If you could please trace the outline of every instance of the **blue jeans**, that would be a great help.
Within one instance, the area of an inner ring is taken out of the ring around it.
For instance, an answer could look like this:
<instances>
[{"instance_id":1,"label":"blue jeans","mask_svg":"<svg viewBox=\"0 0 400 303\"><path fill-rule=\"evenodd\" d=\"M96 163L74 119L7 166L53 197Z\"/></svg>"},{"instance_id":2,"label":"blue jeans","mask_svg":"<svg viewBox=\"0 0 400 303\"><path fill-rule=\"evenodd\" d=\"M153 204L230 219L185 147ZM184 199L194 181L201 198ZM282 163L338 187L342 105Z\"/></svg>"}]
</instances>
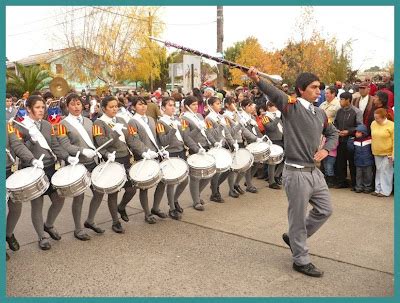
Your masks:
<instances>
[{"instance_id":1,"label":"blue jeans","mask_svg":"<svg viewBox=\"0 0 400 303\"><path fill-rule=\"evenodd\" d=\"M327 156L323 161L324 168L325 172L325 176L334 176L334 168L336 160L336 157L331 156Z\"/></svg>"}]
</instances>

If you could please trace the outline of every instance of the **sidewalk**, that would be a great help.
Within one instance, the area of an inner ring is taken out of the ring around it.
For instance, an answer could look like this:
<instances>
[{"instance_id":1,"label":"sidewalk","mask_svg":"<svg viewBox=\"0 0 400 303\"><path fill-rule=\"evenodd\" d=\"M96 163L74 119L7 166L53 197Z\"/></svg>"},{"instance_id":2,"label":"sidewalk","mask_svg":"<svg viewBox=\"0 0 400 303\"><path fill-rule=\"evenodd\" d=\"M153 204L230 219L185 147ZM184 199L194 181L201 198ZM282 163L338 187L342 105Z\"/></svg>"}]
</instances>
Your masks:
<instances>
[{"instance_id":1,"label":"sidewalk","mask_svg":"<svg viewBox=\"0 0 400 303\"><path fill-rule=\"evenodd\" d=\"M21 245L20 252L9 252L11 260L7 262L7 296L152 296L156 297L173 296L262 296L392 296L394 284L393 231L393 198L377 198L371 195L357 194L346 189L331 190L334 213L325 225L308 241L313 263L325 271L324 277L319 279L311 278L293 271L290 251L280 238L287 229L287 203L284 191L268 189L265 181L255 180L255 185L260 189L258 194L247 193L239 199L228 198L226 185L220 190L226 202L221 204L208 202L210 191L208 186L202 196L206 203L206 209L203 213L195 210L190 206L189 189L185 190L180 202L184 207L183 220L161 219L154 225L145 224L137 193L127 210L131 221L123 224L127 232L122 235L113 233L106 200L100 208L95 222L107 231L100 236L89 230L92 239L84 243L73 238L73 223L71 211L71 199L67 199L64 207L55 224L63 239L59 242L51 240L52 247L51 251L42 251L38 248L36 236L30 218L30 204L25 204L15 234ZM89 203L85 203L82 222L86 217ZM165 195L162 204L162 209L168 211ZM45 210L51 204L46 197ZM89 192L85 202L89 202Z\"/></svg>"}]
</instances>

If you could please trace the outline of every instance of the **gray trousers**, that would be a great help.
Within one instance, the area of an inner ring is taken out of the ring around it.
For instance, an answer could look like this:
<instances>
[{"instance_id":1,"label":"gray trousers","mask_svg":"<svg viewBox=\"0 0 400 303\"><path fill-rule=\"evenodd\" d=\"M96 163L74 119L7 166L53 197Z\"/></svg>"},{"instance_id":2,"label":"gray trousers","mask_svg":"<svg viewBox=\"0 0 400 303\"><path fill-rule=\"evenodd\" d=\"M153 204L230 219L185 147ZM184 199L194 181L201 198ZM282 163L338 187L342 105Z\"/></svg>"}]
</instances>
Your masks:
<instances>
[{"instance_id":1,"label":"gray trousers","mask_svg":"<svg viewBox=\"0 0 400 303\"><path fill-rule=\"evenodd\" d=\"M78 232L83 229L82 228L81 217L82 209L84 198L84 193L82 193L82 194L73 198L72 207L72 212L75 225L75 231ZM95 215L102 201L104 194L98 192L94 190L91 191L93 195L90 203L88 216L87 221L88 223L93 224Z\"/></svg>"},{"instance_id":2,"label":"gray trousers","mask_svg":"<svg viewBox=\"0 0 400 303\"><path fill-rule=\"evenodd\" d=\"M210 182L211 178L205 179L201 179L191 176L190 177L189 186L191 195L193 202L193 206L194 206L199 203L200 203L200 195L201 193L205 188L209 182Z\"/></svg>"},{"instance_id":3,"label":"gray trousers","mask_svg":"<svg viewBox=\"0 0 400 303\"><path fill-rule=\"evenodd\" d=\"M373 189L372 185L373 181L373 166L359 167L358 165L356 168L356 184L355 189L358 190L365 190L372 191Z\"/></svg>"},{"instance_id":4,"label":"gray trousers","mask_svg":"<svg viewBox=\"0 0 400 303\"><path fill-rule=\"evenodd\" d=\"M282 162L276 165L268 165L268 176L269 184L277 183L275 181L275 178L280 176L283 170L284 164L284 162Z\"/></svg>"},{"instance_id":5,"label":"gray trousers","mask_svg":"<svg viewBox=\"0 0 400 303\"><path fill-rule=\"evenodd\" d=\"M321 171L317 168L310 172L299 169L289 171L285 165L283 172L282 178L288 201L288 207L289 237L292 250L293 261L298 265L304 265L311 262L306 241L308 237L310 237L324 224L332 213L332 209L329 192L324 176ZM309 202L313 207L307 214L307 208Z\"/></svg>"},{"instance_id":6,"label":"gray trousers","mask_svg":"<svg viewBox=\"0 0 400 303\"><path fill-rule=\"evenodd\" d=\"M213 196L219 192L219 187L227 178L232 172L233 171L228 170L222 173L216 173L211 179L211 190Z\"/></svg>"},{"instance_id":7,"label":"gray trousers","mask_svg":"<svg viewBox=\"0 0 400 303\"><path fill-rule=\"evenodd\" d=\"M16 226L19 219L21 215L22 209L22 203L14 203L10 198L8 202L8 209L9 209L7 217L6 230L6 235L7 237L11 237L14 232Z\"/></svg>"},{"instance_id":8,"label":"gray trousers","mask_svg":"<svg viewBox=\"0 0 400 303\"><path fill-rule=\"evenodd\" d=\"M162 197L163 197L166 185L165 183L160 181L157 185L154 194L154 200L152 208L153 210L158 211L161 203ZM148 189L140 189L139 198L142 207L144 211L146 217L150 215L151 214L148 201Z\"/></svg>"}]
</instances>

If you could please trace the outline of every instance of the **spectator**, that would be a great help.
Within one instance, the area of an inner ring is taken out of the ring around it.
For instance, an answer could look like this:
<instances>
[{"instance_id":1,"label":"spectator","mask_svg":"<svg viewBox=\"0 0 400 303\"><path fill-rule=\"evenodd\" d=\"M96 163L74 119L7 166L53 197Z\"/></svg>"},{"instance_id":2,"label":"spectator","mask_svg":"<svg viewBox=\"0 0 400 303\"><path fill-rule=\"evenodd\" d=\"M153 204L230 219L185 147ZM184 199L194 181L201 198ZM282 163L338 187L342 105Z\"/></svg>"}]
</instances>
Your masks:
<instances>
[{"instance_id":1,"label":"spectator","mask_svg":"<svg viewBox=\"0 0 400 303\"><path fill-rule=\"evenodd\" d=\"M373 170L374 164L374 156L372 155L371 142L371 137L366 126L362 124L357 126L355 134L355 138L350 138L348 141L348 148L354 155L354 161L356 168L356 180L355 193L369 193L373 192L373 178L374 174Z\"/></svg>"},{"instance_id":2,"label":"spectator","mask_svg":"<svg viewBox=\"0 0 400 303\"><path fill-rule=\"evenodd\" d=\"M375 185L375 190L372 194L379 197L390 196L393 186L393 176L394 168L393 170L394 154L394 122L387 119L387 111L383 108L379 108L374 113L375 121L373 121L371 125L372 147L372 152L374 156L376 168Z\"/></svg>"},{"instance_id":3,"label":"spectator","mask_svg":"<svg viewBox=\"0 0 400 303\"><path fill-rule=\"evenodd\" d=\"M253 102L257 105L255 106L261 106L262 104L266 104L267 100L264 95L259 89L257 86L255 86L252 91L253 98Z\"/></svg>"},{"instance_id":4,"label":"spectator","mask_svg":"<svg viewBox=\"0 0 400 303\"><path fill-rule=\"evenodd\" d=\"M369 84L366 82L362 82L359 86L359 91L360 97L352 100L352 104L356 107L360 109L363 115L363 123L367 126L368 130L370 126L370 123L368 123L368 117L372 114L373 117L373 101L372 96L369 95L369 89L370 91Z\"/></svg>"},{"instance_id":5,"label":"spectator","mask_svg":"<svg viewBox=\"0 0 400 303\"><path fill-rule=\"evenodd\" d=\"M9 121L10 119L15 117L17 113L18 109L15 107L14 107L12 99L12 95L7 93L6 96L6 121Z\"/></svg>"},{"instance_id":6,"label":"spectator","mask_svg":"<svg viewBox=\"0 0 400 303\"><path fill-rule=\"evenodd\" d=\"M319 96L315 105L315 106L320 107L321 104L325 102L325 90L326 86L324 82L320 82L320 96Z\"/></svg>"},{"instance_id":7,"label":"spectator","mask_svg":"<svg viewBox=\"0 0 400 303\"><path fill-rule=\"evenodd\" d=\"M369 77L368 76L365 80L368 84L369 90L369 94L370 96L374 96L377 90L377 86L373 83Z\"/></svg>"},{"instance_id":8,"label":"spectator","mask_svg":"<svg viewBox=\"0 0 400 303\"><path fill-rule=\"evenodd\" d=\"M392 109L387 106L388 101L388 97L387 93L382 91L379 91L372 97L373 101L373 105L372 110L368 113L369 114L364 116L364 121L369 131L370 129L371 124L374 120L374 113L376 109L381 108L385 109L387 113L387 118L392 121L394 121L394 113Z\"/></svg>"},{"instance_id":9,"label":"spectator","mask_svg":"<svg viewBox=\"0 0 400 303\"><path fill-rule=\"evenodd\" d=\"M282 91L286 93L287 95L289 88L288 84L284 83L283 85L282 83Z\"/></svg>"},{"instance_id":10,"label":"spectator","mask_svg":"<svg viewBox=\"0 0 400 303\"><path fill-rule=\"evenodd\" d=\"M335 86L337 90L337 97L340 98L341 94L346 91L343 89L342 82L340 81L336 81L335 84Z\"/></svg>"},{"instance_id":11,"label":"spectator","mask_svg":"<svg viewBox=\"0 0 400 303\"><path fill-rule=\"evenodd\" d=\"M337 90L335 86L331 86L326 89L325 93L326 99L319 107L324 110L328 118L328 123L333 123L335 119L337 111L340 109L340 103L337 97L336 98L337 92Z\"/></svg>"},{"instance_id":12,"label":"spectator","mask_svg":"<svg viewBox=\"0 0 400 303\"><path fill-rule=\"evenodd\" d=\"M147 110L146 115L153 118L156 122L158 119L159 116L160 118L161 114L160 109L158 105L153 102L152 101L150 95L148 95L143 97L143 98L147 103Z\"/></svg>"},{"instance_id":13,"label":"spectator","mask_svg":"<svg viewBox=\"0 0 400 303\"><path fill-rule=\"evenodd\" d=\"M392 91L390 89L390 83L388 82L384 83L380 84L382 85L378 85L379 91L381 91L387 93L388 97L388 101L387 106L388 109L393 109L394 105L394 95Z\"/></svg>"},{"instance_id":14,"label":"spectator","mask_svg":"<svg viewBox=\"0 0 400 303\"><path fill-rule=\"evenodd\" d=\"M85 117L89 118L90 120L90 105L89 101L85 101L83 104L82 116Z\"/></svg>"},{"instance_id":15,"label":"spectator","mask_svg":"<svg viewBox=\"0 0 400 303\"><path fill-rule=\"evenodd\" d=\"M322 160L322 164L324 171L325 179L328 187L330 188L335 187L336 183L335 168L336 159L337 155L337 149L338 143L337 141L336 147L329 152L328 156L324 159ZM321 142L321 144L320 149L324 146L326 141L326 137L324 136Z\"/></svg>"},{"instance_id":16,"label":"spectator","mask_svg":"<svg viewBox=\"0 0 400 303\"><path fill-rule=\"evenodd\" d=\"M361 114L358 109L351 105L352 94L348 92L341 93L340 102L341 107L338 111L334 123L335 127L339 130L339 144L337 149L336 168L337 183L335 188L346 188L350 185L347 182L347 168L349 163L352 190L355 186L356 172L354 162L354 154L347 149L347 142L350 136L354 136L357 125L362 123Z\"/></svg>"}]
</instances>

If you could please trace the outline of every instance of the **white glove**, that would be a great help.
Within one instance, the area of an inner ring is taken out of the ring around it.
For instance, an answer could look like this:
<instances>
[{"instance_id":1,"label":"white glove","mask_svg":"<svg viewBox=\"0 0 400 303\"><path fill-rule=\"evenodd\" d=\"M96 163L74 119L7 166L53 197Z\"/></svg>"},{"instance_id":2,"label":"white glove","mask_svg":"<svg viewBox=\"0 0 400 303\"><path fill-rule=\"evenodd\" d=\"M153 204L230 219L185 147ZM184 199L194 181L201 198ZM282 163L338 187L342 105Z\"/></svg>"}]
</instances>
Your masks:
<instances>
[{"instance_id":1,"label":"white glove","mask_svg":"<svg viewBox=\"0 0 400 303\"><path fill-rule=\"evenodd\" d=\"M169 158L169 152L165 150L164 150L162 151L161 152L161 157L165 158Z\"/></svg>"},{"instance_id":2,"label":"white glove","mask_svg":"<svg viewBox=\"0 0 400 303\"><path fill-rule=\"evenodd\" d=\"M94 150L90 149L83 149L82 152L83 155L88 158L94 158L96 156L96 152Z\"/></svg>"},{"instance_id":3,"label":"white glove","mask_svg":"<svg viewBox=\"0 0 400 303\"><path fill-rule=\"evenodd\" d=\"M238 151L239 147L238 143L236 141L233 145L235 151Z\"/></svg>"},{"instance_id":4,"label":"white glove","mask_svg":"<svg viewBox=\"0 0 400 303\"><path fill-rule=\"evenodd\" d=\"M267 116L269 118L273 120L274 118L275 120L276 115L273 115L276 113L269 112L265 112L265 116Z\"/></svg>"},{"instance_id":5,"label":"white glove","mask_svg":"<svg viewBox=\"0 0 400 303\"><path fill-rule=\"evenodd\" d=\"M220 142L216 142L214 145L215 147L220 148L222 147L222 143Z\"/></svg>"},{"instance_id":6,"label":"white glove","mask_svg":"<svg viewBox=\"0 0 400 303\"><path fill-rule=\"evenodd\" d=\"M250 124L254 126L257 126L257 122L255 120L251 119L250 120Z\"/></svg>"},{"instance_id":7,"label":"white glove","mask_svg":"<svg viewBox=\"0 0 400 303\"><path fill-rule=\"evenodd\" d=\"M119 123L116 123L112 129L112 130L117 132L120 136L121 135L123 134L122 129L124 129L125 128L123 124Z\"/></svg>"},{"instance_id":8,"label":"white glove","mask_svg":"<svg viewBox=\"0 0 400 303\"><path fill-rule=\"evenodd\" d=\"M143 157L141 158L148 160L153 159L151 157L147 152L143 152L141 156Z\"/></svg>"},{"instance_id":9,"label":"white glove","mask_svg":"<svg viewBox=\"0 0 400 303\"><path fill-rule=\"evenodd\" d=\"M206 154L206 152L204 148L200 148L198 152L198 154L202 155Z\"/></svg>"},{"instance_id":10,"label":"white glove","mask_svg":"<svg viewBox=\"0 0 400 303\"><path fill-rule=\"evenodd\" d=\"M239 122L244 126L247 124L247 120L243 118L241 118Z\"/></svg>"},{"instance_id":11,"label":"white glove","mask_svg":"<svg viewBox=\"0 0 400 303\"><path fill-rule=\"evenodd\" d=\"M260 143L264 141L263 138L257 138L256 141L258 143Z\"/></svg>"},{"instance_id":12,"label":"white glove","mask_svg":"<svg viewBox=\"0 0 400 303\"><path fill-rule=\"evenodd\" d=\"M75 165L79 163L79 159L75 157L70 156L67 158L67 162L72 165Z\"/></svg>"},{"instance_id":13,"label":"white glove","mask_svg":"<svg viewBox=\"0 0 400 303\"><path fill-rule=\"evenodd\" d=\"M148 150L147 152L149 155L151 159L155 159L158 158L158 153L155 152L151 150Z\"/></svg>"},{"instance_id":14,"label":"white glove","mask_svg":"<svg viewBox=\"0 0 400 303\"><path fill-rule=\"evenodd\" d=\"M32 140L36 142L37 140L38 142L38 137L40 132L38 128L36 127L30 127L29 130L29 134Z\"/></svg>"},{"instance_id":15,"label":"white glove","mask_svg":"<svg viewBox=\"0 0 400 303\"><path fill-rule=\"evenodd\" d=\"M36 166L38 168L43 169L44 167L43 161L38 159L34 159L32 162L33 166Z\"/></svg>"},{"instance_id":16,"label":"white glove","mask_svg":"<svg viewBox=\"0 0 400 303\"><path fill-rule=\"evenodd\" d=\"M275 113L277 118L280 118L281 116L281 111L277 110Z\"/></svg>"},{"instance_id":17,"label":"white glove","mask_svg":"<svg viewBox=\"0 0 400 303\"><path fill-rule=\"evenodd\" d=\"M107 157L110 162L115 162L115 157L116 159L115 154L115 152L111 153L108 153Z\"/></svg>"}]
</instances>

